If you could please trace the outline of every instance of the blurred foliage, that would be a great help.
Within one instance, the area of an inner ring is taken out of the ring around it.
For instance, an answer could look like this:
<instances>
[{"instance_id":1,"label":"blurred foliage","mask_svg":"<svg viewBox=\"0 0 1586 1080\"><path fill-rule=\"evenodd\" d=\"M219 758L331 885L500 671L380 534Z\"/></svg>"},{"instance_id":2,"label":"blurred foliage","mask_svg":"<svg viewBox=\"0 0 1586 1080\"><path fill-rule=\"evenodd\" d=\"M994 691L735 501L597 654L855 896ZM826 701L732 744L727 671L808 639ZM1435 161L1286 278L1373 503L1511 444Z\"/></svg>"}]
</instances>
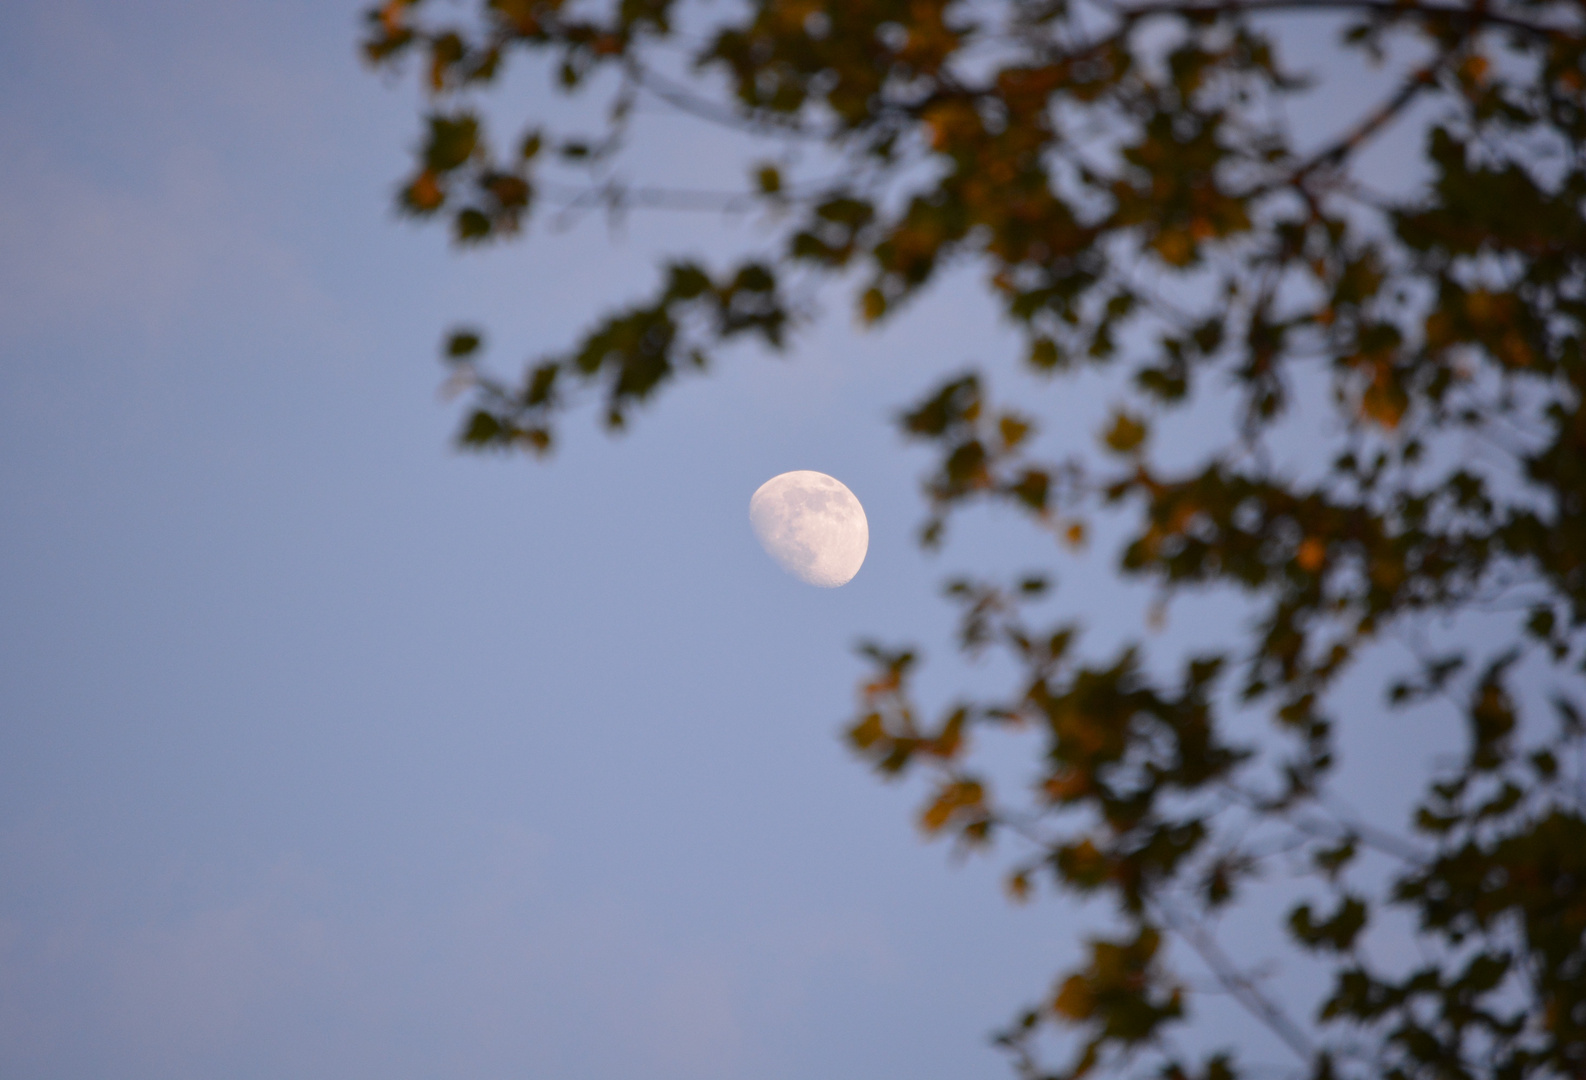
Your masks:
<instances>
[{"instance_id":1,"label":"blurred foliage","mask_svg":"<svg viewBox=\"0 0 1586 1080\"><path fill-rule=\"evenodd\" d=\"M1566 0L751 0L721 8L683 0L392 0L368 12L364 54L378 68L414 62L432 103L399 207L447 222L461 245L511 237L544 207L756 209L774 238L764 255L719 272L682 260L667 266L657 294L601 319L566 353L534 361L518 383L482 371L478 331L453 334L443 357L477 394L460 438L470 447L550 449L556 416L594 389L608 425L734 338L778 346L803 320L795 285L829 279L853 287L862 320L885 322L952 265L974 265L1026 341L1029 370L1049 376L1105 368L1128 387L1091 451L1045 461L1034 451L1038 418L993 405L983 372L948 381L899 418L905 434L938 450L923 541L935 544L955 509L983 500L1011 504L1057 541L1080 546L1098 512L1132 521L1118 570L1172 597L1224 589L1255 613L1246 639L1222 653L1167 659L1138 642L1101 661L1081 654L1077 623L1036 629L1025 614L1045 583L955 582L965 650L1003 649L1022 674L1001 699L959 703L932 721L911 696L914 654L873 646L851 745L883 774L931 776L921 827L977 848L1007 837L1015 900L1045 888L1108 899L1114 915L1081 964L998 1037L1023 1076L1074 1078L1100 1070L1231 1080L1252 1068L1234 1048L1201 1059L1178 1048L1195 994L1174 957L1190 957L1294 1054L1291 1074L1323 1077L1586 1077L1586 787L1581 700L1586 657L1586 14ZM1341 813L1326 791L1335 764L1332 696L1363 650L1397 636L1417 658L1383 706L1439 709L1468 733L1462 757L1433 766L1406 834ZM631 187L611 179L644 95L784 152L723 193ZM1278 857L1305 868L1312 894L1286 916L1289 939L1330 973L1330 986L1309 1016L1291 1016L1264 981L1223 949L1217 920ZM1278 58L1280 31L1322 10L1345 27L1335 47L1397 70L1398 84L1319 147L1302 150L1281 105L1308 86ZM536 58L565 92L605 94L600 131L566 136L534 123L504 141L488 132L480 100L514 54ZM1037 774L1027 790L997 791L975 757L976 737L1001 729L1035 739ZM1383 136L1421 140L1425 183L1385 194L1361 179L1358 153ZM1226 441L1198 457L1154 450L1153 427L1196 404L1231 414ZM1309 457L1298 470L1274 465L1273 439L1309 409ZM1374 924L1414 936L1418 961L1398 968L1365 947ZM1232 737L1236 717L1268 716L1273 734L1250 743ZM1423 628L1466 618L1443 652L1421 645ZM581 170L582 187L549 195L555 170Z\"/></svg>"}]
</instances>

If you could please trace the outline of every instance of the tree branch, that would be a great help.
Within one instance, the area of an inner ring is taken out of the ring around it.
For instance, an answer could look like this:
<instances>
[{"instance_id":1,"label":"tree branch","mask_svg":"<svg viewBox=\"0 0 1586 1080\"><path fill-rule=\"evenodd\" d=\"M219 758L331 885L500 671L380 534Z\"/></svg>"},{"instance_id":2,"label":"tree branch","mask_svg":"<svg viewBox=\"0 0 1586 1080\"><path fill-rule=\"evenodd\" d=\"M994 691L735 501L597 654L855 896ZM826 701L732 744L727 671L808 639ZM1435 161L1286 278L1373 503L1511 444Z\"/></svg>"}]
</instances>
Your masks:
<instances>
[{"instance_id":1,"label":"tree branch","mask_svg":"<svg viewBox=\"0 0 1586 1080\"><path fill-rule=\"evenodd\" d=\"M600 206L610 210L622 210L639 207L650 209L689 211L728 212L747 209L754 205L758 197L750 193L668 188L651 186L628 187L616 182L608 182L588 187L577 187L546 184L542 182L538 190L549 197L564 203L563 210Z\"/></svg>"},{"instance_id":2,"label":"tree branch","mask_svg":"<svg viewBox=\"0 0 1586 1080\"><path fill-rule=\"evenodd\" d=\"M1572 31L1569 27L1544 25L1492 11L1484 6L1479 8L1463 8L1401 0L1192 0L1186 3L1146 5L1119 9L1119 15L1130 22L1160 14L1195 16L1290 11L1356 10L1387 16L1413 15L1428 19L1442 19L1500 26L1543 38Z\"/></svg>"},{"instance_id":3,"label":"tree branch","mask_svg":"<svg viewBox=\"0 0 1586 1080\"><path fill-rule=\"evenodd\" d=\"M1164 901L1158 900L1155 905L1168 927L1183 938L1207 966L1222 987L1304 1061L1314 1060L1316 1050L1309 1038L1278 1004L1265 995L1243 971L1222 950L1216 940L1199 921L1183 914Z\"/></svg>"},{"instance_id":4,"label":"tree branch","mask_svg":"<svg viewBox=\"0 0 1586 1080\"><path fill-rule=\"evenodd\" d=\"M810 131L790 117L758 115L752 117L695 94L686 88L655 72L631 55L625 60L625 70L630 80L673 107L708 122L763 137L779 135L786 137L811 138L820 135Z\"/></svg>"},{"instance_id":5,"label":"tree branch","mask_svg":"<svg viewBox=\"0 0 1586 1080\"><path fill-rule=\"evenodd\" d=\"M1446 51L1437 61L1417 71L1397 91L1335 142L1316 154L1291 176L1290 183L1302 183L1306 177L1318 170L1338 163L1394 119L1424 90L1434 84L1437 70L1447 59Z\"/></svg>"}]
</instances>

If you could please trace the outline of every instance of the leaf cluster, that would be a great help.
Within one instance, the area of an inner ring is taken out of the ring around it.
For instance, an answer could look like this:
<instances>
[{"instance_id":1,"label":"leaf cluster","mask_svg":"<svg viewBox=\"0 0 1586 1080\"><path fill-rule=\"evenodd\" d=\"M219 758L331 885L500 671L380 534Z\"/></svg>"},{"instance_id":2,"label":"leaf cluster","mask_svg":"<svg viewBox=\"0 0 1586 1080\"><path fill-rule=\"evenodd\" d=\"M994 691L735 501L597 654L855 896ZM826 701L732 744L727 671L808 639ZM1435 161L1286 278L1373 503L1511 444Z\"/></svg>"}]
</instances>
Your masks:
<instances>
[{"instance_id":1,"label":"leaf cluster","mask_svg":"<svg viewBox=\"0 0 1586 1080\"><path fill-rule=\"evenodd\" d=\"M1010 505L1062 545L1082 547L1098 514L1128 523L1116 569L1163 597L1228 593L1250 605L1250 631L1230 646L1175 660L1137 641L1104 658L1085 655L1076 620L1037 630L1024 614L1045 583L955 582L966 650L1001 649L1021 673L1006 695L951 704L936 721L913 698L914 651L873 647L850 745L885 776L928 775L921 828L969 847L1017 846L1007 888L1019 900L1045 887L1109 900L1115 927L999 1037L1023 1075L1070 1079L1149 1064L1164 1076L1232 1080L1246 1067L1231 1050L1193 1061L1171 1039L1194 995L1172 958L1188 955L1293 1054L1295 1076L1586 1076L1586 784L1580 757L1586 617L1586 15L1560 0L753 0L713 17L683 0L485 0L445 9L424 0L392 0L368 12L365 57L379 68L414 60L433 103L397 204L408 215L447 218L459 244L490 242L522 231L564 174L581 176L564 205L756 210L771 241L725 271L671 261L654 296L601 317L570 350L531 360L517 382L481 371L477 330L453 334L444 357L476 392L461 438L470 447L551 449L558 418L590 388L609 426L735 339L778 348L803 320L799 289L841 283L867 326L895 318L954 266L973 266L1023 340L1022 365L1037 380L1088 369L1113 375L1115 408L1053 455L1031 407L998 407L983 370L951 378L899 413L900 432L933 453L922 541L938 544L951 517L976 501ZM1467 751L1432 776L1406 835L1341 814L1328 795L1338 724L1375 718L1333 715L1338 688L1365 652L1393 639L1410 642L1413 668L1386 689L1386 706L1435 710L1465 730ZM730 194L629 187L609 179L642 96L772 147L811 146L825 169L768 159ZM1302 865L1315 892L1285 918L1294 946L1331 970L1332 989L1300 1020L1217 939L1217 918L1280 859ZM1282 104L1310 85L1279 58L1284 18L1335 17L1340 51L1395 65L1396 86L1313 147L1286 124ZM557 135L533 117L505 155L495 153L477 100L515 55L540 59L563 91L609 93L608 125L594 135ZM1420 140L1426 183L1381 193L1360 178L1359 154L1384 138ZM1035 772L1024 790L1001 790L976 762L977 737L994 732L1036 740ZM1406 971L1378 964L1363 942L1390 917L1409 920L1425 963ZM1163 444L1164 420L1195 409L1220 409L1225 438L1195 454ZM1301 425L1314 432L1302 470L1280 468L1272 447ZM1463 619L1492 640L1459 634L1441 651L1421 644L1427 628ZM1270 736L1239 744L1231 724L1252 713L1271 720ZM1069 1049L1056 1067L1041 1057L1048 1032Z\"/></svg>"}]
</instances>

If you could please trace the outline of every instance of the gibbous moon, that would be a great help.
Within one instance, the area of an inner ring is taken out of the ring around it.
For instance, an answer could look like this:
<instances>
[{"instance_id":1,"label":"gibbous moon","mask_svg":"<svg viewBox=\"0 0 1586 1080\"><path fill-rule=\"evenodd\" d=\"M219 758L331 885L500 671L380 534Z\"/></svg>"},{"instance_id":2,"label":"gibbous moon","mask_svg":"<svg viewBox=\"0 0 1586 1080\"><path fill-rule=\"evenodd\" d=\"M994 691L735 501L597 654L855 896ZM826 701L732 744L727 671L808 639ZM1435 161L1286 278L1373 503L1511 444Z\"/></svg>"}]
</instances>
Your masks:
<instances>
[{"instance_id":1,"label":"gibbous moon","mask_svg":"<svg viewBox=\"0 0 1586 1080\"><path fill-rule=\"evenodd\" d=\"M767 553L787 572L809 584L831 589L848 583L860 569L868 549L868 523L860 502L845 485L824 473L804 470L782 473L763 484L751 497L749 516L754 532Z\"/></svg>"}]
</instances>

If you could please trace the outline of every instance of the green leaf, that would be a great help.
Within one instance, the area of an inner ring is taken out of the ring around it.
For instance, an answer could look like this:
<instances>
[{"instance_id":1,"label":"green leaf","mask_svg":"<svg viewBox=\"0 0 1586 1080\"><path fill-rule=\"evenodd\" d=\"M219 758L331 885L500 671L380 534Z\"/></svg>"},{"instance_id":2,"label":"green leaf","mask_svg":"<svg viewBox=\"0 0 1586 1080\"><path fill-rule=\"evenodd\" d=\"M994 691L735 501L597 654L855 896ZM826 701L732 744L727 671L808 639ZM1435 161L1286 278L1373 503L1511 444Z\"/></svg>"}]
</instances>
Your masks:
<instances>
[{"instance_id":1,"label":"green leaf","mask_svg":"<svg viewBox=\"0 0 1586 1080\"><path fill-rule=\"evenodd\" d=\"M444 350L447 358L453 361L462 361L472 356L481 346L482 338L478 332L470 330L460 330L454 332L449 336Z\"/></svg>"},{"instance_id":2,"label":"green leaf","mask_svg":"<svg viewBox=\"0 0 1586 1080\"><path fill-rule=\"evenodd\" d=\"M433 113L428 119L429 132L423 153L423 158L427 168L435 173L445 173L460 167L475 153L479 142L479 127L477 117L465 112L451 115Z\"/></svg>"}]
</instances>

